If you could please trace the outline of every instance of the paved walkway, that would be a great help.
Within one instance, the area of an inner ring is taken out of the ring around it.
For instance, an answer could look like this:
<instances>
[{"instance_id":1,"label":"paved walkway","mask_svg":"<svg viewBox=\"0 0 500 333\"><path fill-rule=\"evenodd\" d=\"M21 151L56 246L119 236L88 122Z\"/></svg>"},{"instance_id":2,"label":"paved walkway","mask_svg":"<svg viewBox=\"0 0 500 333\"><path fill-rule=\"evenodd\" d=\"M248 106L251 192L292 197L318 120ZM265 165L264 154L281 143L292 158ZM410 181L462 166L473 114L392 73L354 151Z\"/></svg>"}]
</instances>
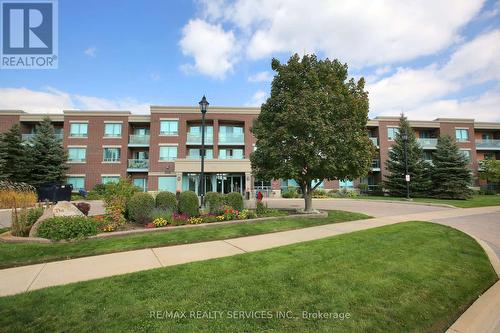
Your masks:
<instances>
[{"instance_id":1,"label":"paved walkway","mask_svg":"<svg viewBox=\"0 0 500 333\"><path fill-rule=\"evenodd\" d=\"M416 213L379 217L370 219L318 226L288 231L209 242L164 247L123 252L19 267L0 270L0 297L53 286L157 268L257 251L300 242L313 240L412 220L430 221L450 225L466 232L476 238L485 249L496 271L500 276L500 261L497 253L486 244L496 240L484 241L480 238L487 236L492 232L483 233L480 227L471 228L464 222L496 219L497 223L492 222L491 227L497 231L500 227L500 206L464 209L440 209ZM489 332L500 332L500 281L473 304L453 325L448 332L452 333Z\"/></svg>"}]
</instances>

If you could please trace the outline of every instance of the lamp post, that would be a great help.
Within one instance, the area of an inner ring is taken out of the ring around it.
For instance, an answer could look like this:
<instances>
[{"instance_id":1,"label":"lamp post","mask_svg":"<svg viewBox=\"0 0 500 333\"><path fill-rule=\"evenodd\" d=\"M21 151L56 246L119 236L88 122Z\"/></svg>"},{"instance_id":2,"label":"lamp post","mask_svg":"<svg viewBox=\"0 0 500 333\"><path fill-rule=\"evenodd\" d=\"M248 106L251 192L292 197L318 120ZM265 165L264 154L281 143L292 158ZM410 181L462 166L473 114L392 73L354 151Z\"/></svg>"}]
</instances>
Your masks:
<instances>
[{"instance_id":1,"label":"lamp post","mask_svg":"<svg viewBox=\"0 0 500 333\"><path fill-rule=\"evenodd\" d=\"M406 132L403 132L402 135L403 145L404 149L405 167L405 171L406 191L406 196L407 200L410 200L410 186L409 188L410 180L410 176L408 173L408 157L407 148L408 140L408 136Z\"/></svg>"},{"instance_id":2,"label":"lamp post","mask_svg":"<svg viewBox=\"0 0 500 333\"><path fill-rule=\"evenodd\" d=\"M204 201L204 197L206 189L206 184L204 174L204 170L205 148L205 116L209 103L204 95L199 103L200 107L200 110L202 114L202 120L201 131L202 135L201 140L201 152L200 150L201 158L201 167L200 182L200 186L199 190L201 199L201 208L205 207Z\"/></svg>"}]
</instances>

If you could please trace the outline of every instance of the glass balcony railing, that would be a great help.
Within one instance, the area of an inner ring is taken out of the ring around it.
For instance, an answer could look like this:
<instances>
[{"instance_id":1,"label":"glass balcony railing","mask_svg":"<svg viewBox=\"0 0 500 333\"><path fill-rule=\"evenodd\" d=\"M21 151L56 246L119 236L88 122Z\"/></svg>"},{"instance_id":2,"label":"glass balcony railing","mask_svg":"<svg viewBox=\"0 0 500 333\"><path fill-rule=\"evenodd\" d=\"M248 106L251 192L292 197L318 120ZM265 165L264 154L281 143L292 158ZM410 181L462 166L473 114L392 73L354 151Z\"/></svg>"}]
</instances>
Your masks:
<instances>
[{"instance_id":1,"label":"glass balcony railing","mask_svg":"<svg viewBox=\"0 0 500 333\"><path fill-rule=\"evenodd\" d=\"M129 159L128 162L128 168L131 169L149 169L149 160L147 159Z\"/></svg>"},{"instance_id":2,"label":"glass balcony railing","mask_svg":"<svg viewBox=\"0 0 500 333\"><path fill-rule=\"evenodd\" d=\"M435 149L437 144L437 139L435 138L421 138L417 139L418 142L423 149Z\"/></svg>"},{"instance_id":3,"label":"glass balcony railing","mask_svg":"<svg viewBox=\"0 0 500 333\"><path fill-rule=\"evenodd\" d=\"M229 134L231 135L219 133L219 145L223 144L230 145L244 145L244 134Z\"/></svg>"},{"instance_id":4,"label":"glass balcony railing","mask_svg":"<svg viewBox=\"0 0 500 333\"><path fill-rule=\"evenodd\" d=\"M187 139L186 143L188 144L192 144L201 145L202 141L202 137L201 133L189 133L188 131L187 135ZM213 134L206 134L205 137L205 144L209 145L213 144Z\"/></svg>"},{"instance_id":5,"label":"glass balcony railing","mask_svg":"<svg viewBox=\"0 0 500 333\"><path fill-rule=\"evenodd\" d=\"M479 149L487 149L500 150L500 140L496 139L480 139L476 140L476 148Z\"/></svg>"},{"instance_id":6,"label":"glass balcony railing","mask_svg":"<svg viewBox=\"0 0 500 333\"><path fill-rule=\"evenodd\" d=\"M370 137L370 139L374 145L374 146L378 147L379 143L378 145L378 138L376 137Z\"/></svg>"},{"instance_id":7,"label":"glass balcony railing","mask_svg":"<svg viewBox=\"0 0 500 333\"><path fill-rule=\"evenodd\" d=\"M24 141L28 141L34 138L35 134L33 133L29 133L31 134L22 134L22 140ZM63 140L63 133L56 133L55 135L56 139L61 140Z\"/></svg>"},{"instance_id":8,"label":"glass balcony railing","mask_svg":"<svg viewBox=\"0 0 500 333\"><path fill-rule=\"evenodd\" d=\"M150 141L150 135L129 135L129 144L134 145L149 145Z\"/></svg>"}]
</instances>

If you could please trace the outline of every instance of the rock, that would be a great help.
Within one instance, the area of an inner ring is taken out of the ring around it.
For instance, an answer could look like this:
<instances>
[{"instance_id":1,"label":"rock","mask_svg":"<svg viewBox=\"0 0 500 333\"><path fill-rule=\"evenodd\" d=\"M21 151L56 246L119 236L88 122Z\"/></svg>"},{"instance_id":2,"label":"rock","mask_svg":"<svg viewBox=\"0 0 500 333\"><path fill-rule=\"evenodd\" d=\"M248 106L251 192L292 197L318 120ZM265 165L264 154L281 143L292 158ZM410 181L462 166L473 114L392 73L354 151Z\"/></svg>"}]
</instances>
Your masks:
<instances>
[{"instance_id":1,"label":"rock","mask_svg":"<svg viewBox=\"0 0 500 333\"><path fill-rule=\"evenodd\" d=\"M53 206L46 209L40 218L35 222L30 231L29 237L37 237L37 231L40 225L46 220L53 217L66 216L85 216L82 212L71 203L67 201L61 201Z\"/></svg>"}]
</instances>

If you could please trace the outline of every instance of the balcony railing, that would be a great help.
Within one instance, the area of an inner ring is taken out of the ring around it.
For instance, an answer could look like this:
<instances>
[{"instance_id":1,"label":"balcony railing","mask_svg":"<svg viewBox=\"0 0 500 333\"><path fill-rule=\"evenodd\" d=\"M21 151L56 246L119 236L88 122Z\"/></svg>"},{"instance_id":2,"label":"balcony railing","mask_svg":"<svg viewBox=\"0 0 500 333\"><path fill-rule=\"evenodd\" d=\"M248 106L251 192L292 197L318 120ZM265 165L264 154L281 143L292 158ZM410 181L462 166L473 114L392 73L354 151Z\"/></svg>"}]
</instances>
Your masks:
<instances>
[{"instance_id":1,"label":"balcony railing","mask_svg":"<svg viewBox=\"0 0 500 333\"><path fill-rule=\"evenodd\" d=\"M147 159L129 159L128 162L128 169L149 169L149 160Z\"/></svg>"},{"instance_id":2,"label":"balcony railing","mask_svg":"<svg viewBox=\"0 0 500 333\"><path fill-rule=\"evenodd\" d=\"M22 134L22 140L24 141L28 141L34 138L35 134L33 133L29 133L31 134ZM55 135L56 139L61 140L63 140L63 134L61 133L56 133Z\"/></svg>"},{"instance_id":3,"label":"balcony railing","mask_svg":"<svg viewBox=\"0 0 500 333\"><path fill-rule=\"evenodd\" d=\"M129 144L132 145L149 145L150 141L150 135L129 135Z\"/></svg>"},{"instance_id":4,"label":"balcony railing","mask_svg":"<svg viewBox=\"0 0 500 333\"><path fill-rule=\"evenodd\" d=\"M201 145L202 137L201 133L187 133L187 144L192 144ZM213 135L207 134L205 136L205 144L209 145L213 144Z\"/></svg>"},{"instance_id":5,"label":"balcony railing","mask_svg":"<svg viewBox=\"0 0 500 333\"><path fill-rule=\"evenodd\" d=\"M376 137L370 137L370 139L374 145L374 146L378 147L379 143L378 145L378 138Z\"/></svg>"},{"instance_id":6,"label":"balcony railing","mask_svg":"<svg viewBox=\"0 0 500 333\"><path fill-rule=\"evenodd\" d=\"M479 149L487 149L500 150L500 140L496 139L480 139L476 140L476 148Z\"/></svg>"},{"instance_id":7,"label":"balcony railing","mask_svg":"<svg viewBox=\"0 0 500 333\"><path fill-rule=\"evenodd\" d=\"M437 139L435 138L421 138L417 139L418 142L423 149L435 149L437 144Z\"/></svg>"},{"instance_id":8,"label":"balcony railing","mask_svg":"<svg viewBox=\"0 0 500 333\"><path fill-rule=\"evenodd\" d=\"M230 135L224 134L219 134L219 146L220 144L233 145L244 145L244 134L234 134Z\"/></svg>"}]
</instances>

